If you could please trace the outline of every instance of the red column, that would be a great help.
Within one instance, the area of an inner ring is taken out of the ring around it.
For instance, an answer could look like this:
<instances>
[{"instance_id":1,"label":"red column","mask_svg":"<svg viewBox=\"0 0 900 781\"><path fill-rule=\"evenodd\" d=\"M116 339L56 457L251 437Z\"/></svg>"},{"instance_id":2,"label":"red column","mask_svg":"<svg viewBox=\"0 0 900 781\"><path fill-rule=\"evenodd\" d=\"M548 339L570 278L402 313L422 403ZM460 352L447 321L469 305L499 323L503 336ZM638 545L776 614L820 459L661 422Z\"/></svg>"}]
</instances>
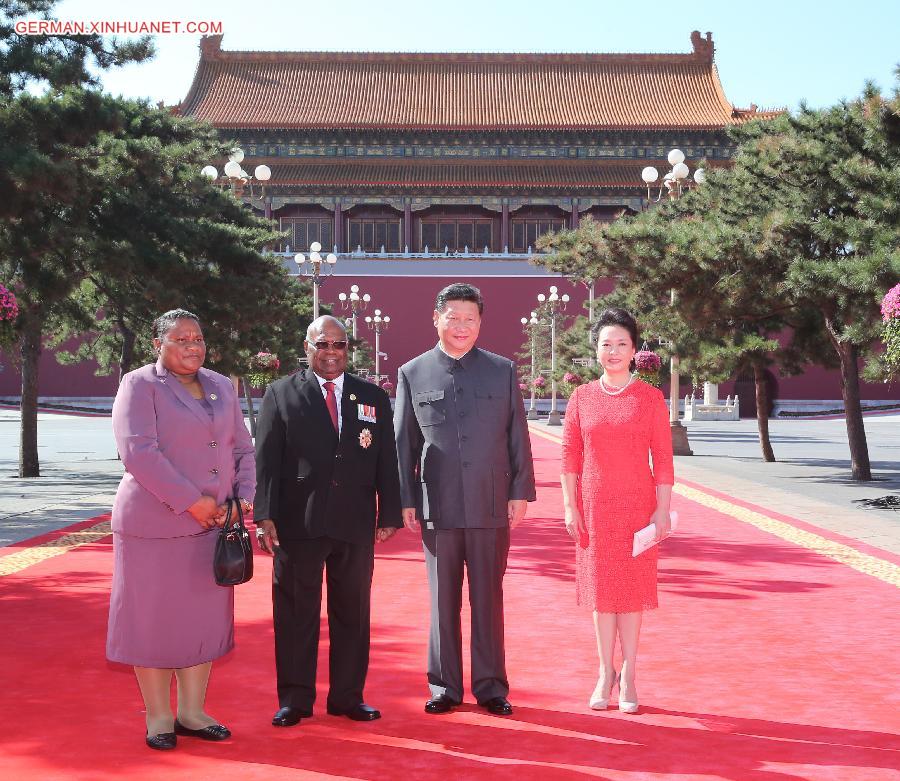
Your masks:
<instances>
[{"instance_id":1,"label":"red column","mask_svg":"<svg viewBox=\"0 0 900 781\"><path fill-rule=\"evenodd\" d=\"M413 251L412 240L412 215L411 202L407 201L404 206L404 251Z\"/></svg>"},{"instance_id":2,"label":"red column","mask_svg":"<svg viewBox=\"0 0 900 781\"><path fill-rule=\"evenodd\" d=\"M269 220L273 219L272 218L271 197L266 197L264 200L264 215L265 219Z\"/></svg>"},{"instance_id":3,"label":"red column","mask_svg":"<svg viewBox=\"0 0 900 781\"><path fill-rule=\"evenodd\" d=\"M509 205L505 198L502 204L501 219L501 242L500 252L505 252L509 245Z\"/></svg>"},{"instance_id":4,"label":"red column","mask_svg":"<svg viewBox=\"0 0 900 781\"><path fill-rule=\"evenodd\" d=\"M342 208L340 203L336 201L334 212L334 226L333 230L334 238L334 242L337 247L337 251L340 252L344 251Z\"/></svg>"},{"instance_id":5,"label":"red column","mask_svg":"<svg viewBox=\"0 0 900 781\"><path fill-rule=\"evenodd\" d=\"M571 229L577 229L579 225L579 212L578 203L577 199L573 199L572 203L573 205L571 216Z\"/></svg>"}]
</instances>

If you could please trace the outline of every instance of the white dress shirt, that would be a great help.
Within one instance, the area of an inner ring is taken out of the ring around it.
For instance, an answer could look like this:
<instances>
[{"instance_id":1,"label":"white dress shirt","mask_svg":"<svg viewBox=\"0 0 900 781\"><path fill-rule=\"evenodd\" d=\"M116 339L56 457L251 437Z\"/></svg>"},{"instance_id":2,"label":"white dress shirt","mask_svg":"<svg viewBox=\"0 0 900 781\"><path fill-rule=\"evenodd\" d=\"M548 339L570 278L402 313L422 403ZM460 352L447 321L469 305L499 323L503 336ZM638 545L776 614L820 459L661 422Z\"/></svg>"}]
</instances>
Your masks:
<instances>
[{"instance_id":1,"label":"white dress shirt","mask_svg":"<svg viewBox=\"0 0 900 781\"><path fill-rule=\"evenodd\" d=\"M343 372L340 376L330 381L334 383L334 391L337 407L338 429L338 436L340 436L342 425L342 393L344 381L344 375ZM324 383L329 381L316 374L315 375L318 381L324 398L327 398L327 392L324 387Z\"/></svg>"}]
</instances>

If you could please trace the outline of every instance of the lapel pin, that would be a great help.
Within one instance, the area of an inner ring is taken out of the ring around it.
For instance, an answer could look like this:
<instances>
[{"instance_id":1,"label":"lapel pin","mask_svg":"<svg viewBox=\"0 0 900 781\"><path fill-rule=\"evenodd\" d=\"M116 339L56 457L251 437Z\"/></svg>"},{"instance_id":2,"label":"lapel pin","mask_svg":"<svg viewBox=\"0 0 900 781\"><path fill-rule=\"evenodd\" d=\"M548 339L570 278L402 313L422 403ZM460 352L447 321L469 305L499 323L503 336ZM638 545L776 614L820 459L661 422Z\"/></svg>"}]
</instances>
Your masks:
<instances>
[{"instance_id":1,"label":"lapel pin","mask_svg":"<svg viewBox=\"0 0 900 781\"><path fill-rule=\"evenodd\" d=\"M210 399L214 401L218 399L217 394L213 393L211 393L209 397Z\"/></svg>"},{"instance_id":2,"label":"lapel pin","mask_svg":"<svg viewBox=\"0 0 900 781\"><path fill-rule=\"evenodd\" d=\"M349 397L350 400L352 401L356 401L357 398L355 394L353 393L351 393Z\"/></svg>"}]
</instances>

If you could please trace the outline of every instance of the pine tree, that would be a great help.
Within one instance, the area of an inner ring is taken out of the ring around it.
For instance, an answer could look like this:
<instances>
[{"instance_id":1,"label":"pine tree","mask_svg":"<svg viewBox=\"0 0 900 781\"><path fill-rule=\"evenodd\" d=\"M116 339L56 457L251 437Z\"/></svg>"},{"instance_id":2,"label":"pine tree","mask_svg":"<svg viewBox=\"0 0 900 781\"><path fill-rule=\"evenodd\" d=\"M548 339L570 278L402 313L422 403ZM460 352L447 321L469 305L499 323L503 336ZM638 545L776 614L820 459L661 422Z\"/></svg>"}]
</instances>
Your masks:
<instances>
[{"instance_id":1,"label":"pine tree","mask_svg":"<svg viewBox=\"0 0 900 781\"><path fill-rule=\"evenodd\" d=\"M820 314L824 334L839 363L853 479L872 479L860 399L860 360L871 361L880 330L879 302L884 292L900 275L900 230L897 217L900 200L900 148L897 131L897 97L885 102L871 85L861 98L818 111L804 107L794 116L786 116L769 125L746 127L740 154L735 163L769 199L762 242L771 256L784 260L786 268L782 285L786 296L809 315Z\"/></svg>"}]
</instances>

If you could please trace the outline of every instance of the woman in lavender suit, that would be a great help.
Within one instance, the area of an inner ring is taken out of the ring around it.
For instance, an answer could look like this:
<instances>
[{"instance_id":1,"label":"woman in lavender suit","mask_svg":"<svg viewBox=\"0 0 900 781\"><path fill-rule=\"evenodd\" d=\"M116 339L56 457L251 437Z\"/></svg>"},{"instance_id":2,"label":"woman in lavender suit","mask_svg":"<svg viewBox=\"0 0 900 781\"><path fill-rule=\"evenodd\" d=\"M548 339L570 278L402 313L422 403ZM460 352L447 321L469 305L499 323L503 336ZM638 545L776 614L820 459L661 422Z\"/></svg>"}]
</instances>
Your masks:
<instances>
[{"instance_id":1,"label":"woman in lavender suit","mask_svg":"<svg viewBox=\"0 0 900 781\"><path fill-rule=\"evenodd\" d=\"M254 450L233 385L228 378L202 367L206 349L198 318L185 310L172 310L154 321L153 341L158 361L124 375L113 406L112 423L118 451L126 468L111 512L115 559L107 642L107 658L133 666L146 708L147 746L161 750L175 748L177 734L224 741L231 733L203 710L212 661L233 648L233 588L215 585L211 566L218 527L224 522L227 497L253 497L255 488ZM173 672L177 680L177 715L172 712L170 690ZM247 510L251 503L240 499Z\"/></svg>"}]
</instances>

